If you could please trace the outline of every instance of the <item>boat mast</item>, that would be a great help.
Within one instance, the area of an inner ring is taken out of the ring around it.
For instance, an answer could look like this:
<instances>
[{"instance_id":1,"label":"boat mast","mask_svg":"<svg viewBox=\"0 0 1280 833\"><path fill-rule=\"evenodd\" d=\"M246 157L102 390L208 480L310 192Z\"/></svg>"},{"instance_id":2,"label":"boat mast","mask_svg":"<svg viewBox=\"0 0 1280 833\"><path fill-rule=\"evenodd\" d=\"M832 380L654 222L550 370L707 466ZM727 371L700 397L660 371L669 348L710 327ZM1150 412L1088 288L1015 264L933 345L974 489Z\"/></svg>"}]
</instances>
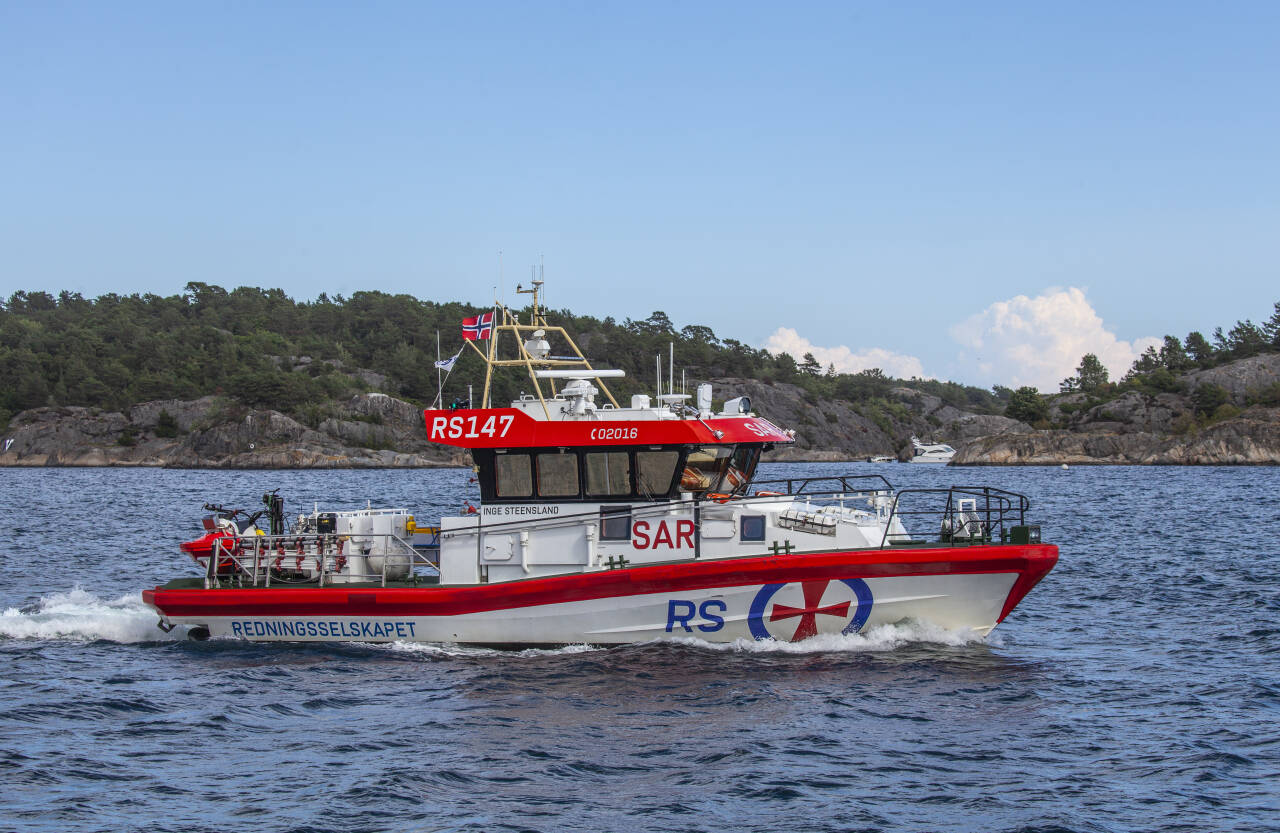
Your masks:
<instances>
[{"instance_id":1,"label":"boat mast","mask_svg":"<svg viewBox=\"0 0 1280 833\"><path fill-rule=\"evenodd\" d=\"M668 394L674 394L674 341L669 341L669 365L668 369L669 375Z\"/></svg>"},{"instance_id":2,"label":"boat mast","mask_svg":"<svg viewBox=\"0 0 1280 833\"><path fill-rule=\"evenodd\" d=\"M440 366L441 357L440 340L440 334L438 328L436 333L437 339L437 356L436 365L438 381L437 397L432 407L437 407L441 404L442 392L442 370Z\"/></svg>"},{"instance_id":3,"label":"boat mast","mask_svg":"<svg viewBox=\"0 0 1280 833\"><path fill-rule=\"evenodd\" d=\"M480 408L491 408L492 383L494 367L522 366L526 368L534 390L549 420L550 412L535 371L536 367L555 368L582 368L589 371L594 368L566 330L562 327L548 325L545 314L545 305L540 298L544 282L540 276L532 280L533 287L525 290L522 285L517 285L516 294L532 294L532 314L530 323L522 324L511 310L499 301L494 302L495 321L487 352L483 351L471 341L466 341L486 363L485 383ZM554 334L564 339L574 356L534 356L527 348L524 334L534 335L540 329L544 335ZM498 335L505 330L513 336L518 354L518 358L506 359L498 358ZM603 381L597 379L596 384L614 407L619 407L616 399ZM555 396L554 382L550 382L552 395Z\"/></svg>"}]
</instances>

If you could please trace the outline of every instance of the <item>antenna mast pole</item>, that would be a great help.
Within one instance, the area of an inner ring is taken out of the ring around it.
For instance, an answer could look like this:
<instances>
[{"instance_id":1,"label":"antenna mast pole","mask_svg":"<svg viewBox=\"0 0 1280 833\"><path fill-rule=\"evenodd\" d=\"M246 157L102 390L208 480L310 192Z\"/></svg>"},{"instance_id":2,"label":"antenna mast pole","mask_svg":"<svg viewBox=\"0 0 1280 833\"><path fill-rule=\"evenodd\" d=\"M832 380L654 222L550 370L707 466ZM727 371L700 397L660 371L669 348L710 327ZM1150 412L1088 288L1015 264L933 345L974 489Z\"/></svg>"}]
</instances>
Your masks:
<instances>
[{"instance_id":1,"label":"antenna mast pole","mask_svg":"<svg viewBox=\"0 0 1280 833\"><path fill-rule=\"evenodd\" d=\"M669 378L668 393L674 393L674 341L669 341Z\"/></svg>"},{"instance_id":2,"label":"antenna mast pole","mask_svg":"<svg viewBox=\"0 0 1280 833\"><path fill-rule=\"evenodd\" d=\"M441 404L442 394L442 372L439 363L441 358L440 343L440 333L437 329L437 358L436 365L438 381L438 388L436 400L432 407L437 407Z\"/></svg>"}]
</instances>

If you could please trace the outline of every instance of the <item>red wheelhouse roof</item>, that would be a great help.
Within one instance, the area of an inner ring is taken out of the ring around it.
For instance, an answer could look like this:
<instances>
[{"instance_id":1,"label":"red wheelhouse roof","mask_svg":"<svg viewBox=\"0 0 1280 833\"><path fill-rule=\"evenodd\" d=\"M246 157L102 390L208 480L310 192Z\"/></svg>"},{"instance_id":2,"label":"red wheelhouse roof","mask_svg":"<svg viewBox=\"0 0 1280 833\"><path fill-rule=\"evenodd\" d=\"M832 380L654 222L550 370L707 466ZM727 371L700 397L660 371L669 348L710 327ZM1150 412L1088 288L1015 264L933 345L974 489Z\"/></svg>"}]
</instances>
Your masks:
<instances>
[{"instance_id":1,"label":"red wheelhouse roof","mask_svg":"<svg viewBox=\"0 0 1280 833\"><path fill-rule=\"evenodd\" d=\"M567 447L688 444L792 443L793 437L764 418L752 416L712 417L701 421L693 419L636 420L575 420L555 421L537 420L516 408L490 408L486 409L424 410L424 419L429 441L464 448ZM722 432L718 438L713 432Z\"/></svg>"}]
</instances>

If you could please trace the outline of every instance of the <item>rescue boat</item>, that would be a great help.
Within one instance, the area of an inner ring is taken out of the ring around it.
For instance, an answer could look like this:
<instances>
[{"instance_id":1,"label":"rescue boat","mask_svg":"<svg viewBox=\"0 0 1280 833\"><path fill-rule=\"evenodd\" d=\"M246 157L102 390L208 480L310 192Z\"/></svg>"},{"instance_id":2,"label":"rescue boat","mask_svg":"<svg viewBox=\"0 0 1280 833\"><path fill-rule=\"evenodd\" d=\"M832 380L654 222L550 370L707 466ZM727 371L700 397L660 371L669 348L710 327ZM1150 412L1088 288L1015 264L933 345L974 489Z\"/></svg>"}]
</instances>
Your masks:
<instances>
[{"instance_id":1,"label":"rescue boat","mask_svg":"<svg viewBox=\"0 0 1280 833\"><path fill-rule=\"evenodd\" d=\"M267 494L258 513L206 504L205 535L181 545L201 572L142 592L165 630L184 624L193 638L234 637L257 641L411 641L498 645L619 644L661 639L798 641L824 634L854 634L886 623L923 622L983 637L1005 618L1057 561L1057 547L1042 542L1026 496L985 486L897 490L880 474L762 481L754 477L763 452L794 441L794 435L754 412L746 396L715 405L711 385L697 385L693 396L660 389L620 405L606 385L623 371L594 368L566 331L549 324L539 305L537 280L529 324L502 305L470 322L469 344L487 368L481 404L424 410L424 428L433 441L471 451L481 504L425 527L406 509L349 509L304 513L287 523L279 494ZM501 408L489 405L493 372L503 366L525 370L534 390ZM571 355L552 356L549 339L561 340ZM504 335L511 344L504 359L498 345Z\"/></svg>"}]
</instances>

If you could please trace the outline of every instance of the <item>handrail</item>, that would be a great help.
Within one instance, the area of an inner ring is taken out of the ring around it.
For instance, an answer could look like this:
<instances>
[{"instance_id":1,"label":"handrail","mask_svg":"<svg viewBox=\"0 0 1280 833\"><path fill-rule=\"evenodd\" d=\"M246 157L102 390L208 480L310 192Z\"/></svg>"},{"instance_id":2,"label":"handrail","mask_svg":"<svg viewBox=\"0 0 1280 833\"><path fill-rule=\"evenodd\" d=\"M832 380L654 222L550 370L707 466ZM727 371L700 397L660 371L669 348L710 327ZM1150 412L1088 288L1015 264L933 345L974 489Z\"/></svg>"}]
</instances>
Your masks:
<instances>
[{"instance_id":1,"label":"handrail","mask_svg":"<svg viewBox=\"0 0 1280 833\"><path fill-rule=\"evenodd\" d=\"M884 477L875 474L784 479L758 482L763 484L786 483L788 494L738 496L715 502L737 507L794 505L801 500L809 507L834 501L843 517L874 516L883 526L880 547L912 540L903 519L919 515L942 517L941 540L960 545L1010 540L1010 524L1024 525L1031 501L1023 494L986 486L961 486L903 489L891 495L882 490L854 491L853 481L872 480L893 488ZM232 582L270 585L274 582L327 584L338 573L346 580L365 577L386 586L389 569L414 575L418 568L427 567L439 574L440 566L410 542L391 533L346 534L305 532L286 535L246 535L218 537L205 565L205 587L213 587ZM427 549L438 553L443 538L476 536L478 547L486 535L562 528L599 520L600 510L622 505L604 503L588 511L488 523L483 513L476 516L475 523L452 528L438 527ZM716 506L701 498L627 504L632 520L690 512L698 525L698 515ZM353 574L344 562L353 557L383 558L380 572ZM946 495L943 509L911 509L909 500L915 495ZM342 552L339 548L354 539L382 542L380 547ZM806 491L821 482L837 483L846 491L829 493ZM870 510L846 506L847 501L866 498ZM973 507L960 508L960 500L974 499ZM287 570L281 563L282 558L293 562ZM817 509L823 513L834 506Z\"/></svg>"},{"instance_id":2,"label":"handrail","mask_svg":"<svg viewBox=\"0 0 1280 833\"><path fill-rule=\"evenodd\" d=\"M889 518L882 535L881 548L888 544L893 518L914 515L939 515L952 541L965 538L966 531L970 540L976 537L985 542L991 539L992 531L998 527L1001 541L1007 537L1006 523L1007 517L1016 513L1019 525L1024 525L1026 513L1030 508L1030 500L1023 494L986 486L951 486L953 487L911 488L901 490L895 495ZM948 497L943 510L916 510L900 509L901 497L911 494L944 494ZM980 534L974 537L971 525L975 519L962 516L957 525L957 496L968 497L984 501L981 508L975 507L974 512L979 515Z\"/></svg>"},{"instance_id":3,"label":"handrail","mask_svg":"<svg viewBox=\"0 0 1280 833\"><path fill-rule=\"evenodd\" d=\"M246 579L254 586L271 586L273 580L289 584L298 584L280 576L283 559L293 561L292 570L318 573L312 580L323 586L332 575L340 571L339 559L362 558L381 559L381 569L374 573L344 573L347 577L377 579L385 587L393 560L412 575L416 567L428 567L438 574L439 566L411 543L392 533L372 533L355 536L370 541L381 539L382 552L339 551L339 541L344 544L353 536L328 533L297 533L288 535L249 535L229 536L216 539L206 565L205 588L220 586L233 576L240 576L242 584ZM228 563L234 565L234 571L226 576L221 568ZM438 538L435 545L428 549L438 549Z\"/></svg>"},{"instance_id":4,"label":"handrail","mask_svg":"<svg viewBox=\"0 0 1280 833\"><path fill-rule=\"evenodd\" d=\"M477 531L502 533L508 530L553 529L562 526L570 526L583 521L598 518L600 509L627 506L633 518L650 518L668 514L682 509L691 511L697 506L707 507L710 502L704 499L696 498L692 500L670 500L662 502L612 503L601 503L598 508L590 511L492 523L484 522L482 513L475 516L481 519L477 526L445 529L442 525L440 535L453 534L471 534ZM835 500L850 497L848 492L819 493L815 492L797 492L791 495L754 495L732 496L727 502L735 505L774 502L780 497L799 497ZM856 492L861 495L874 493Z\"/></svg>"},{"instance_id":5,"label":"handrail","mask_svg":"<svg viewBox=\"0 0 1280 833\"><path fill-rule=\"evenodd\" d=\"M827 482L838 482L844 492L857 490L849 485L849 481L860 480L877 480L884 484L887 491L895 491L893 486L882 474L860 474L858 475L835 475L816 477L763 480L754 481L749 485L754 486L780 484L787 484L787 495L804 493L804 489L811 484ZM793 484L800 483L799 487L793 490Z\"/></svg>"}]
</instances>

